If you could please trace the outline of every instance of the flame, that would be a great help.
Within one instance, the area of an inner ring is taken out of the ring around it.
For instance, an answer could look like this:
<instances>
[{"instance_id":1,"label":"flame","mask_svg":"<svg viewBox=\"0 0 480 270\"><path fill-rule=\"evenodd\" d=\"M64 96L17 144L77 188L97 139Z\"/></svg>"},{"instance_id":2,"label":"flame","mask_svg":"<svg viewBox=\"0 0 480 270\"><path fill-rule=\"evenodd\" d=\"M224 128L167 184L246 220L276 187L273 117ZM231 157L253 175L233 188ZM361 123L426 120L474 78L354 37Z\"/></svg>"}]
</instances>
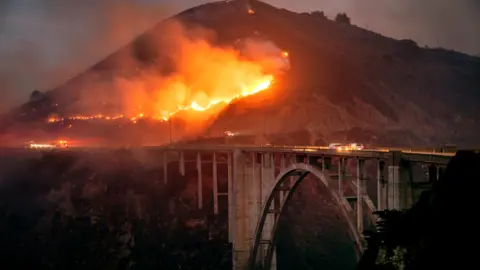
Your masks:
<instances>
[{"instance_id":1,"label":"flame","mask_svg":"<svg viewBox=\"0 0 480 270\"><path fill-rule=\"evenodd\" d=\"M255 12L252 8L248 8L248 14L252 15L256 13Z\"/></svg>"},{"instance_id":2,"label":"flame","mask_svg":"<svg viewBox=\"0 0 480 270\"><path fill-rule=\"evenodd\" d=\"M172 29L162 33L163 38L168 36L168 40L152 41L153 45L166 50L172 58L175 72L166 76L158 70L160 65L138 68L136 62L132 64L132 70L140 71L137 75L128 77L122 75L115 77L112 84L100 84L96 87L82 91L82 102L89 111L94 111L93 115L52 116L47 119L47 123L55 123L70 120L123 120L135 123L141 119L150 119L158 121L168 121L174 116L178 114L186 118L189 127L213 116L234 101L252 95L269 90L276 76L285 70L284 63L288 53L280 50L276 45L269 41L250 40L245 49L240 50L233 48L213 46L208 39L209 33L195 32L193 36L183 26L174 24ZM103 107L95 108L91 104L106 104L107 100L109 104L120 104L117 114L107 114L95 113L102 111ZM114 102L110 102L112 100L111 87L115 88L115 93L119 93ZM250 8L247 12L253 15L254 11ZM129 61L125 66L131 65Z\"/></svg>"},{"instance_id":3,"label":"flame","mask_svg":"<svg viewBox=\"0 0 480 270\"><path fill-rule=\"evenodd\" d=\"M56 123L68 120L128 120L135 123L142 118L147 118L160 121L167 121L176 114L187 111L205 112L215 106L225 107L233 101L249 96L254 95L258 93L269 89L274 80L274 75L269 74L265 75L261 74L259 64L247 62L241 62L239 69L231 69L223 72L227 75L227 79L217 78L208 78L213 81L209 83L215 87L218 85L231 89L224 92L220 89L218 93L208 96L199 94L197 99L193 99L186 105L177 105L171 109L162 109L164 101L158 101L159 105L153 107L159 109L156 113L148 114L144 112L135 113L128 116L123 114L113 115L95 114L97 115L76 115L65 117L60 117L56 115L51 115L47 120L48 123ZM236 80L238 84L236 88L228 84L231 79ZM179 82L174 81L166 86L167 89L175 85L179 85ZM186 89L192 91L182 84L181 89ZM139 110L143 106L137 106Z\"/></svg>"},{"instance_id":4,"label":"flame","mask_svg":"<svg viewBox=\"0 0 480 270\"><path fill-rule=\"evenodd\" d=\"M68 141L66 140L58 140L58 141L51 143L36 143L32 141L30 142L26 142L26 147L28 148L35 149L60 148L67 148L68 146Z\"/></svg>"},{"instance_id":5,"label":"flame","mask_svg":"<svg viewBox=\"0 0 480 270\"><path fill-rule=\"evenodd\" d=\"M203 112L208 110L215 106L220 104L227 105L233 101L241 98L256 94L268 89L271 85L274 79L273 75L265 75L260 81L260 82L250 87L244 86L240 93L224 99L212 99L208 101L206 105L200 105L198 101L193 100L188 106L178 105L175 111L162 111L159 115L155 115L148 117L146 117L144 113L140 113L134 116L128 117L124 115L116 115L110 116L99 114L90 116L76 115L65 118L54 116L50 116L47 120L48 123L55 123L62 122L66 119L71 120L119 120L117 119L129 120L134 123L136 123L138 119L144 118L150 118L154 120L167 121L176 114L183 111L192 111Z\"/></svg>"}]
</instances>

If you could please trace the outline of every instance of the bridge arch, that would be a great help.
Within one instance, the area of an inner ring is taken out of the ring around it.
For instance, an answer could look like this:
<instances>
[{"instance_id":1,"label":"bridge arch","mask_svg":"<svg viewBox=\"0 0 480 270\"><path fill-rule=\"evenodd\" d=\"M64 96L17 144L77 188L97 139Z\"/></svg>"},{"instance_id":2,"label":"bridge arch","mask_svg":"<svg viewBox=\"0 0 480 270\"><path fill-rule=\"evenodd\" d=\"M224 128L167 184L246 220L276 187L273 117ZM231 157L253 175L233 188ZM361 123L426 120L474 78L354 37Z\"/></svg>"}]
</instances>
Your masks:
<instances>
[{"instance_id":1,"label":"bridge arch","mask_svg":"<svg viewBox=\"0 0 480 270\"><path fill-rule=\"evenodd\" d=\"M260 218L257 225L249 259L249 269L257 269L259 262L262 267L261 269L270 269L275 248L276 232L280 217L284 212L286 206L295 191L304 178L311 174L315 175L323 184L327 189L335 202L340 208L345 219L347 220L350 232L356 243L358 254L363 248L361 234L357 231L352 214L353 212L347 200L337 192L336 187L332 187L331 183L333 182L331 178L317 167L313 165L304 163L295 163L282 170L276 178L275 183L270 192L263 206ZM263 233L268 214L272 214L270 210L278 193L286 191L287 193L280 202L280 206L277 213L269 238L266 242L262 238ZM266 255L258 261L257 259L261 245L267 245ZM283 183L287 181L292 175L294 180L286 190Z\"/></svg>"}]
</instances>

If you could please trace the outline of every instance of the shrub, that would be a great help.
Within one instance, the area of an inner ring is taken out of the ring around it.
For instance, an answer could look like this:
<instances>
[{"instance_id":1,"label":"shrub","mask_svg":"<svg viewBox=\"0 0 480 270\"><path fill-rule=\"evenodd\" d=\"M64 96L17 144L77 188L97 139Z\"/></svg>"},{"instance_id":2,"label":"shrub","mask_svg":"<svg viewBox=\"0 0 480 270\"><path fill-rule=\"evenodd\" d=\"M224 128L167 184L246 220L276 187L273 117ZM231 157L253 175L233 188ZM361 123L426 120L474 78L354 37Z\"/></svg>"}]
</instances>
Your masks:
<instances>
[{"instance_id":1,"label":"shrub","mask_svg":"<svg viewBox=\"0 0 480 270\"><path fill-rule=\"evenodd\" d=\"M335 21L341 23L349 24L349 25L351 24L351 20L346 13L338 13L335 18Z\"/></svg>"},{"instance_id":2,"label":"shrub","mask_svg":"<svg viewBox=\"0 0 480 270\"><path fill-rule=\"evenodd\" d=\"M326 16L323 11L315 11L311 12L311 15L318 16L316 17L326 18Z\"/></svg>"}]
</instances>

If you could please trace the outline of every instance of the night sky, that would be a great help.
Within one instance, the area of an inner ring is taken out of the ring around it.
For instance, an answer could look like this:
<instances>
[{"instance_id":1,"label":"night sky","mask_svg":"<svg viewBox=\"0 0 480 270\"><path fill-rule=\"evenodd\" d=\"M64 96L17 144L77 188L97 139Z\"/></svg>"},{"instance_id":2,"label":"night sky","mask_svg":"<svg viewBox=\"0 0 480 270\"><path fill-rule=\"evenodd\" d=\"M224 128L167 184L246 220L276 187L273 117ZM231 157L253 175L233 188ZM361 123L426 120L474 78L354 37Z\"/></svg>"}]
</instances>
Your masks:
<instances>
[{"instance_id":1,"label":"night sky","mask_svg":"<svg viewBox=\"0 0 480 270\"><path fill-rule=\"evenodd\" d=\"M26 100L33 89L42 90L52 88L101 59L106 55L126 43L139 33L155 23L182 10L209 1L201 0L6 0L0 0L0 113ZM330 17L339 12L346 12L352 19L353 24L396 38L410 38L422 45L439 46L472 54L480 54L480 1L475 0L283 0L265 0L265 2L294 11L304 11L323 10Z\"/></svg>"}]
</instances>

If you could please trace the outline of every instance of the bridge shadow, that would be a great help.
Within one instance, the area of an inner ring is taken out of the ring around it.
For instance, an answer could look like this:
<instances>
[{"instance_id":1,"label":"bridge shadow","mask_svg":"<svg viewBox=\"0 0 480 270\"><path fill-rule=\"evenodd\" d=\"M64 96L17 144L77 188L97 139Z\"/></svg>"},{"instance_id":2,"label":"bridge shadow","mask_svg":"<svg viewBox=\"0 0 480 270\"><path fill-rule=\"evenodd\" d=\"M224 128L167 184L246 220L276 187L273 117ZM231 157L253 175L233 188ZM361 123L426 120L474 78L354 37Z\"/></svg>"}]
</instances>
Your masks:
<instances>
[{"instance_id":1,"label":"bridge shadow","mask_svg":"<svg viewBox=\"0 0 480 270\"><path fill-rule=\"evenodd\" d=\"M354 241L349 234L349 226L341 212L340 206L336 205L330 193L317 177L309 174L299 185L286 207L280 218L277 233L276 255L277 259L277 269L281 270L308 269L354 269L356 262L356 249Z\"/></svg>"}]
</instances>

